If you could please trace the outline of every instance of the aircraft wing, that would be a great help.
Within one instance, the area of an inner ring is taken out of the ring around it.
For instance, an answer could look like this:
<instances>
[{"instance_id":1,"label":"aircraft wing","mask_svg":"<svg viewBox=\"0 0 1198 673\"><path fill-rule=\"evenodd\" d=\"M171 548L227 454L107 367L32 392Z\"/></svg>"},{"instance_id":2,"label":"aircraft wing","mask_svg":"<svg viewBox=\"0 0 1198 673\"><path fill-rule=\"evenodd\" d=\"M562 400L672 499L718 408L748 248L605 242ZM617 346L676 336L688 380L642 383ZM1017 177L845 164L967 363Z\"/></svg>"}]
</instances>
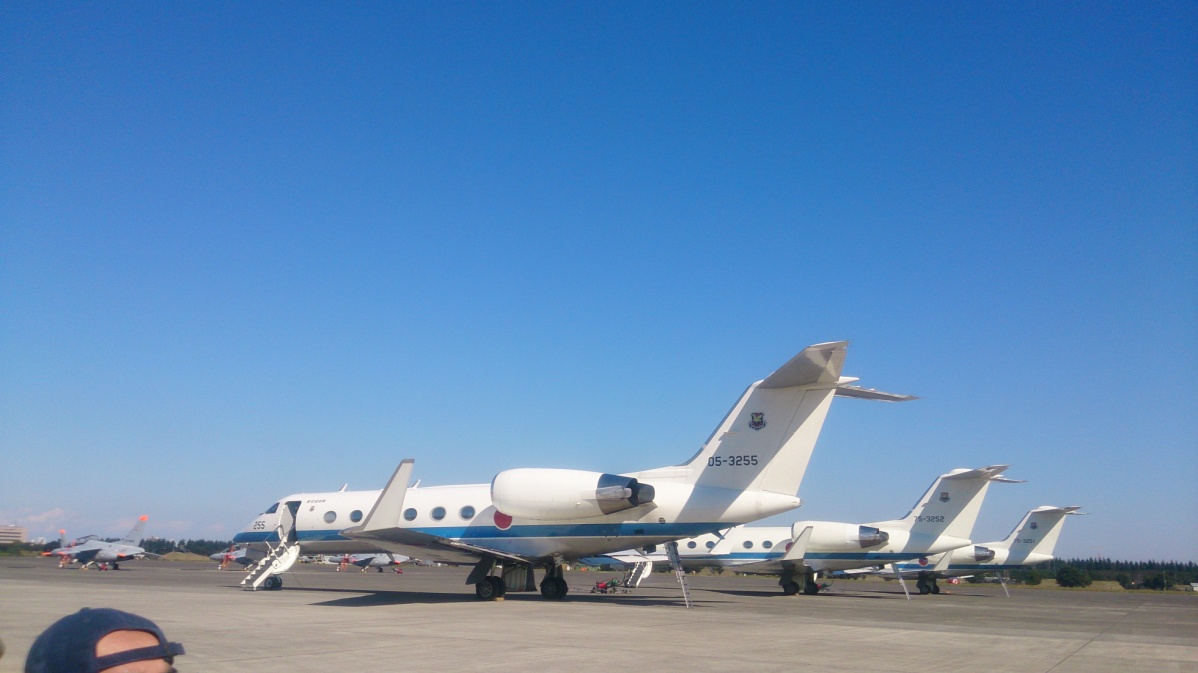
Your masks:
<instances>
[{"instance_id":1,"label":"aircraft wing","mask_svg":"<svg viewBox=\"0 0 1198 673\"><path fill-rule=\"evenodd\" d=\"M97 547L91 547L93 548L80 549L72 551L70 550L63 552L62 555L69 556L82 563L86 563L92 560L102 549Z\"/></svg>"},{"instance_id":2,"label":"aircraft wing","mask_svg":"<svg viewBox=\"0 0 1198 673\"><path fill-rule=\"evenodd\" d=\"M354 539L368 541L378 547L387 551L419 559L423 561L433 561L452 564L472 564L482 557L488 557L527 562L533 560L504 551L398 527L393 527L378 530L364 531L353 529L342 531L342 535Z\"/></svg>"},{"instance_id":3,"label":"aircraft wing","mask_svg":"<svg viewBox=\"0 0 1198 673\"><path fill-rule=\"evenodd\" d=\"M592 558L604 560L604 562L609 563L616 562L626 564L632 564L644 562L658 562L656 563L669 562L666 554L662 552L655 552L650 555L638 550L627 550L622 552L616 552L607 554Z\"/></svg>"},{"instance_id":4,"label":"aircraft wing","mask_svg":"<svg viewBox=\"0 0 1198 673\"><path fill-rule=\"evenodd\" d=\"M348 538L368 541L387 551L425 560L456 564L475 563L481 556L526 562L533 560L504 551L476 545L431 534L400 527L399 520L414 464L414 459L404 459L399 465L370 512L359 526L343 530L341 534Z\"/></svg>"},{"instance_id":5,"label":"aircraft wing","mask_svg":"<svg viewBox=\"0 0 1198 673\"><path fill-rule=\"evenodd\" d=\"M791 565L802 566L802 561L794 562L785 562L780 558L773 558L773 559L754 561L743 563L725 565L725 569L739 573L752 574L781 574L787 565Z\"/></svg>"}]
</instances>

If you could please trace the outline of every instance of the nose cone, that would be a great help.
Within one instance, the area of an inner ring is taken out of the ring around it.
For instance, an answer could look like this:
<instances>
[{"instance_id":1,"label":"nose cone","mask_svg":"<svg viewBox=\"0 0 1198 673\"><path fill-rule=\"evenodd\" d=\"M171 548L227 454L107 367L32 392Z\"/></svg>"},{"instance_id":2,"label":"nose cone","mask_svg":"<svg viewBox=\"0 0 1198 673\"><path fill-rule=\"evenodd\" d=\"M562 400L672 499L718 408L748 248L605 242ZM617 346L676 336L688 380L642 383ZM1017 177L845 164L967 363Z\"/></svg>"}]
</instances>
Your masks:
<instances>
[{"instance_id":1,"label":"nose cone","mask_svg":"<svg viewBox=\"0 0 1198 673\"><path fill-rule=\"evenodd\" d=\"M268 541L277 541L277 537L272 529L267 524L264 517L259 516L235 535L231 541L235 544L243 544Z\"/></svg>"}]
</instances>

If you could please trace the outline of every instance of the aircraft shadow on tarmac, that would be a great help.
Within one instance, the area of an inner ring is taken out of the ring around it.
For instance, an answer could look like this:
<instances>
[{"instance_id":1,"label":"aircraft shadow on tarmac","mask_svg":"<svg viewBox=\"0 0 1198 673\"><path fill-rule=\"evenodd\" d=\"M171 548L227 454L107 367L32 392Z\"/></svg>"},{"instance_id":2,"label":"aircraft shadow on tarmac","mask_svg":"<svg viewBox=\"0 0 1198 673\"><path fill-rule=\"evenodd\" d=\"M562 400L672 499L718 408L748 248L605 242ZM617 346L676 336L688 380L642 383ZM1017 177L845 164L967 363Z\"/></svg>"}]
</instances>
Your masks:
<instances>
[{"instance_id":1,"label":"aircraft shadow on tarmac","mask_svg":"<svg viewBox=\"0 0 1198 673\"><path fill-rule=\"evenodd\" d=\"M286 592L303 592L315 595L330 595L349 594L343 597L314 603L314 605L334 607L351 607L418 604L481 603L471 592L377 591L348 588L305 587L294 584L282 590ZM581 593L567 595L562 602L632 605L645 605L668 606L682 605L682 598L629 595L605 595ZM505 596L504 601L549 603L536 592L511 592ZM230 589L241 589L240 585L225 585ZM700 602L722 602L717 600Z\"/></svg>"},{"instance_id":2,"label":"aircraft shadow on tarmac","mask_svg":"<svg viewBox=\"0 0 1198 673\"><path fill-rule=\"evenodd\" d=\"M706 589L710 592L742 597L775 598L800 602L814 600L858 598L864 599L885 600L902 599L906 596L900 591L823 591L815 596L787 596L778 591L764 591L721 589ZM957 598L963 597L978 598L994 598L987 594L950 592L942 592L942 596ZM938 600L938 598L933 598L913 596L911 600Z\"/></svg>"},{"instance_id":3,"label":"aircraft shadow on tarmac","mask_svg":"<svg viewBox=\"0 0 1198 673\"><path fill-rule=\"evenodd\" d=\"M383 591L363 593L359 590L337 589L303 589L297 588L292 590L325 593L350 593L355 595L315 603L314 605L333 607L352 607L421 604L480 603L478 599L469 593L445 592L407 592ZM561 602L572 603L601 603L627 605L650 605L667 606L682 605L681 599L626 596L621 597L582 594L575 596L567 595ZM547 602L537 594L533 593L522 595L513 593L506 596L504 601L523 602Z\"/></svg>"}]
</instances>

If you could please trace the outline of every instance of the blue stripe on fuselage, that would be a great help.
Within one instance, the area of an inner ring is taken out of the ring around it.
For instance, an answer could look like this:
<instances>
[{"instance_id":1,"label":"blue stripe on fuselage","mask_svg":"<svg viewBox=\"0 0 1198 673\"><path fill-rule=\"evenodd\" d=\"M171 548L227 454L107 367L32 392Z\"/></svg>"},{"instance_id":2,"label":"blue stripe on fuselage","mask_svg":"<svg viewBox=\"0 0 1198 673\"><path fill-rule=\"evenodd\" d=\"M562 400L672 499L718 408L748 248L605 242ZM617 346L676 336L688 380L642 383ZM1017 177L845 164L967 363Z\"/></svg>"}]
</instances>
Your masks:
<instances>
[{"instance_id":1,"label":"blue stripe on fuselage","mask_svg":"<svg viewBox=\"0 0 1198 673\"><path fill-rule=\"evenodd\" d=\"M1020 564L987 565L967 564L950 564L948 570L958 571L965 570L980 572L988 572L996 570L1026 570L1033 566ZM908 571L931 570L931 566L926 567L915 564L897 564L900 571Z\"/></svg>"},{"instance_id":2,"label":"blue stripe on fuselage","mask_svg":"<svg viewBox=\"0 0 1198 673\"><path fill-rule=\"evenodd\" d=\"M910 552L902 553L864 552L845 552L841 553L827 552L809 552L804 555L804 560L851 561L861 561L865 562L907 560L921 555Z\"/></svg>"},{"instance_id":3,"label":"blue stripe on fuselage","mask_svg":"<svg viewBox=\"0 0 1198 673\"><path fill-rule=\"evenodd\" d=\"M571 538L584 537L608 538L621 537L692 537L712 532L728 525L724 523L684 523L670 524L648 523L596 523L588 524L516 525L504 530L491 526L439 527L411 527L404 530L446 538L468 541L474 539L513 539L567 537ZM300 542L349 541L340 534L340 529L324 530L301 530L296 532ZM243 531L234 536L233 543L277 542L278 538L274 531Z\"/></svg>"},{"instance_id":4,"label":"blue stripe on fuselage","mask_svg":"<svg viewBox=\"0 0 1198 673\"><path fill-rule=\"evenodd\" d=\"M845 552L809 552L803 556L803 560L844 561L852 561L873 562L891 559L912 559L911 553ZM683 554L682 560L694 562L698 560L705 561L733 561L756 562L779 560L784 556L786 552L736 552L724 554Z\"/></svg>"}]
</instances>

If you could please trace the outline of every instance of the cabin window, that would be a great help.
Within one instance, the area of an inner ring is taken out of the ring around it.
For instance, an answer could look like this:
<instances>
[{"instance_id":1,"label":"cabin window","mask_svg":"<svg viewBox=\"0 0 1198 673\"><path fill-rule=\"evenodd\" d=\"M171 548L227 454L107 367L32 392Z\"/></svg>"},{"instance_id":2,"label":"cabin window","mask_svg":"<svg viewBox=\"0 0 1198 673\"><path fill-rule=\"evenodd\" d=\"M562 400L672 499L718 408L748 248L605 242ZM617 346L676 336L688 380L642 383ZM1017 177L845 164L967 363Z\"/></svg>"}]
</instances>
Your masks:
<instances>
[{"instance_id":1,"label":"cabin window","mask_svg":"<svg viewBox=\"0 0 1198 673\"><path fill-rule=\"evenodd\" d=\"M468 505L463 507L462 507L459 513L461 518L464 520L470 520L474 517L476 512L474 507Z\"/></svg>"},{"instance_id":2,"label":"cabin window","mask_svg":"<svg viewBox=\"0 0 1198 673\"><path fill-rule=\"evenodd\" d=\"M440 521L445 517L446 511L444 507L435 507L431 512L431 517L435 520Z\"/></svg>"},{"instance_id":3,"label":"cabin window","mask_svg":"<svg viewBox=\"0 0 1198 673\"><path fill-rule=\"evenodd\" d=\"M404 511L403 516L405 520L410 521L414 520L417 515L417 510L413 508L409 508Z\"/></svg>"},{"instance_id":4,"label":"cabin window","mask_svg":"<svg viewBox=\"0 0 1198 673\"><path fill-rule=\"evenodd\" d=\"M324 514L323 520L324 518L325 523L330 524L334 523L337 517L337 513L333 511L329 511Z\"/></svg>"},{"instance_id":5,"label":"cabin window","mask_svg":"<svg viewBox=\"0 0 1198 673\"><path fill-rule=\"evenodd\" d=\"M350 520L355 523L357 523L361 521L363 517L363 513L359 510L354 510L350 515Z\"/></svg>"},{"instance_id":6,"label":"cabin window","mask_svg":"<svg viewBox=\"0 0 1198 673\"><path fill-rule=\"evenodd\" d=\"M771 541L766 541L762 543L763 548L768 549L772 548L773 544Z\"/></svg>"},{"instance_id":7,"label":"cabin window","mask_svg":"<svg viewBox=\"0 0 1198 673\"><path fill-rule=\"evenodd\" d=\"M713 541L707 541L706 544L706 548L710 550L711 549L715 546L715 542Z\"/></svg>"},{"instance_id":8,"label":"cabin window","mask_svg":"<svg viewBox=\"0 0 1198 673\"><path fill-rule=\"evenodd\" d=\"M752 541L746 541L742 544L745 549L752 549L754 545Z\"/></svg>"},{"instance_id":9,"label":"cabin window","mask_svg":"<svg viewBox=\"0 0 1198 673\"><path fill-rule=\"evenodd\" d=\"M692 540L687 543L687 547L690 549L694 549L698 546L696 542Z\"/></svg>"}]
</instances>

